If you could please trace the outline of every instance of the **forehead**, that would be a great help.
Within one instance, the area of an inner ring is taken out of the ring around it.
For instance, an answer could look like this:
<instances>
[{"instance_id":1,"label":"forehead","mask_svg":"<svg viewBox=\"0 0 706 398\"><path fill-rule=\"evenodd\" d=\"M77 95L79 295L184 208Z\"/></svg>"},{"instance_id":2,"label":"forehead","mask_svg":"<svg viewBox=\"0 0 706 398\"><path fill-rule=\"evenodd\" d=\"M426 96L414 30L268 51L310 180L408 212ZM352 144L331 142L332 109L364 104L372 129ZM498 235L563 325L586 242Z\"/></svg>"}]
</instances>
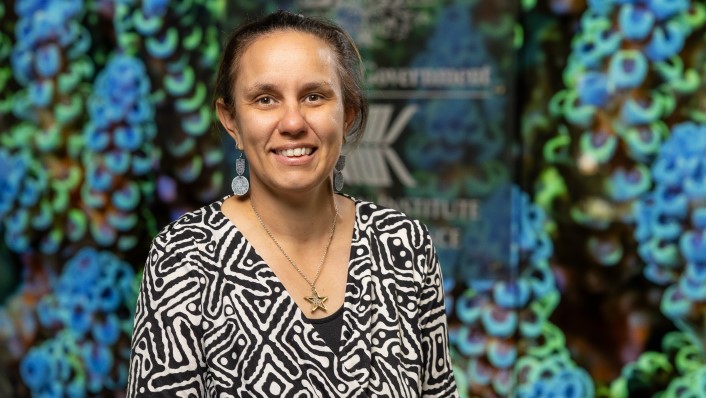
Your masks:
<instances>
[{"instance_id":1,"label":"forehead","mask_svg":"<svg viewBox=\"0 0 706 398\"><path fill-rule=\"evenodd\" d=\"M254 39L243 51L237 61L236 70L236 82L244 78L251 79L256 77L269 75L284 77L289 76L297 72L301 73L318 74L324 73L333 74L332 79L337 80L337 60L336 53L330 44L313 34L292 30L282 30L269 33Z\"/></svg>"},{"instance_id":2,"label":"forehead","mask_svg":"<svg viewBox=\"0 0 706 398\"><path fill-rule=\"evenodd\" d=\"M330 48L329 44L323 39L316 35L316 34L289 28L275 30L262 34L256 37L248 44L244 50L246 52L253 47L259 45L263 45L283 42L292 43L298 43L311 45L316 44L322 47Z\"/></svg>"}]
</instances>

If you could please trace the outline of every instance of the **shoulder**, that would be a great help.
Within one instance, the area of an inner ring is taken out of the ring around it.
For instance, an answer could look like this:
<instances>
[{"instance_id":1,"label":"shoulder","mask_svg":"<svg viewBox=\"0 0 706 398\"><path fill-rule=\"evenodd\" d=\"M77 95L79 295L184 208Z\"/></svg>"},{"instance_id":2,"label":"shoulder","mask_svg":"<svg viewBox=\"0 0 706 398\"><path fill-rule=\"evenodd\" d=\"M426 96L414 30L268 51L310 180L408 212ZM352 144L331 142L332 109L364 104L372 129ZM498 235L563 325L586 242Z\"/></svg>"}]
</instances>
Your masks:
<instances>
[{"instance_id":1,"label":"shoulder","mask_svg":"<svg viewBox=\"0 0 706 398\"><path fill-rule=\"evenodd\" d=\"M411 223L422 229L426 229L426 226L418 220L396 209L365 200L353 199L356 204L357 212L357 218L365 222L367 222L377 226L387 226L399 223Z\"/></svg>"},{"instance_id":2,"label":"shoulder","mask_svg":"<svg viewBox=\"0 0 706 398\"><path fill-rule=\"evenodd\" d=\"M390 234L407 236L415 246L420 246L429 241L429 235L428 228L420 221L398 210L369 201L354 199L357 210L356 214L357 222L363 231L367 231L371 234L376 235L383 234L388 235Z\"/></svg>"},{"instance_id":3,"label":"shoulder","mask_svg":"<svg viewBox=\"0 0 706 398\"><path fill-rule=\"evenodd\" d=\"M163 227L153 240L153 245L179 247L192 246L197 242L205 239L209 239L216 231L225 227L228 221L223 215L220 210L223 200L221 199L198 209L186 212L173 221Z\"/></svg>"}]
</instances>

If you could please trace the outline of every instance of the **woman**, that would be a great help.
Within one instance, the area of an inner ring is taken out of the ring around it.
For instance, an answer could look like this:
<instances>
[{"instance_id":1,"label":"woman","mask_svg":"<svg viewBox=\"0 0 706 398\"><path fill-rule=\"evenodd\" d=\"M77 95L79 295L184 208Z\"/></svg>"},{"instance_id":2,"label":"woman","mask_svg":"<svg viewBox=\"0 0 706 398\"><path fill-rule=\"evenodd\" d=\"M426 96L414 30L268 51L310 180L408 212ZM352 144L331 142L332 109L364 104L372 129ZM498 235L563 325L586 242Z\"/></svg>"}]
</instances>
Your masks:
<instances>
[{"instance_id":1,"label":"woman","mask_svg":"<svg viewBox=\"0 0 706 398\"><path fill-rule=\"evenodd\" d=\"M457 396L449 355L441 273L426 227L398 212L334 193L332 173L340 185L341 147L360 137L367 119L367 103L363 94L360 56L349 36L333 24L281 11L236 29L228 41L218 70L215 106L221 123L249 163L249 184L243 174L243 158L238 160L238 174L233 183L235 195L184 216L166 227L154 240L145 269L136 314L128 395L271 397L442 397Z\"/></svg>"}]
</instances>

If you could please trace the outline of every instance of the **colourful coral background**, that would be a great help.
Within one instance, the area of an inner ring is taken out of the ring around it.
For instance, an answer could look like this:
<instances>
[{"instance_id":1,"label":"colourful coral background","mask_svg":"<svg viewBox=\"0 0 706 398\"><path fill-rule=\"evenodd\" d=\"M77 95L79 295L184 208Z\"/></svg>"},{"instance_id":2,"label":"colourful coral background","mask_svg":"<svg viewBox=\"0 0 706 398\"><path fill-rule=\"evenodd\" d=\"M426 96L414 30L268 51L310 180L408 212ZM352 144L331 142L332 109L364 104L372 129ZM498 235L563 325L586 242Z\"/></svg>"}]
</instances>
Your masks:
<instances>
[{"instance_id":1,"label":"colourful coral background","mask_svg":"<svg viewBox=\"0 0 706 398\"><path fill-rule=\"evenodd\" d=\"M393 148L417 184L382 187L349 184L344 191L363 197L470 199L478 202L477 219L445 220L421 217L433 231L459 231L459 246L438 245L445 278L452 356L462 397L706 397L706 3L693 0L412 0L292 1L216 0L0 0L0 397L124 396L137 285L150 241L160 228L180 215L226 195L236 155L232 143L215 129L210 100L215 69L225 32L248 17L285 7L330 16L351 32L366 60L387 67L450 68L491 67L493 94L477 97L451 89L440 97L372 98L376 118L407 113L408 122ZM362 142L361 153L373 150L385 140Z\"/></svg>"}]
</instances>

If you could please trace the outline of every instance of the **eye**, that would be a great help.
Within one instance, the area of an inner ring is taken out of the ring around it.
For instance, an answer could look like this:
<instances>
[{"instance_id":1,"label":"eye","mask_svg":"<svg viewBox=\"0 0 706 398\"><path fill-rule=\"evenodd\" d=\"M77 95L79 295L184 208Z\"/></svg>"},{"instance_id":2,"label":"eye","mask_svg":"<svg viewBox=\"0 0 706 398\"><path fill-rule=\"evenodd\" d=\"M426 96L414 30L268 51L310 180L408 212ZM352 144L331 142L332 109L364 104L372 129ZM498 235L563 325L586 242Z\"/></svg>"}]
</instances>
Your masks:
<instances>
[{"instance_id":1,"label":"eye","mask_svg":"<svg viewBox=\"0 0 706 398\"><path fill-rule=\"evenodd\" d=\"M273 99L271 97L267 96L264 96L259 98L254 101L258 104L263 105L269 105L273 103Z\"/></svg>"},{"instance_id":2,"label":"eye","mask_svg":"<svg viewBox=\"0 0 706 398\"><path fill-rule=\"evenodd\" d=\"M315 102L319 101L323 98L321 95L317 94L309 94L306 96L306 100L310 102Z\"/></svg>"}]
</instances>

